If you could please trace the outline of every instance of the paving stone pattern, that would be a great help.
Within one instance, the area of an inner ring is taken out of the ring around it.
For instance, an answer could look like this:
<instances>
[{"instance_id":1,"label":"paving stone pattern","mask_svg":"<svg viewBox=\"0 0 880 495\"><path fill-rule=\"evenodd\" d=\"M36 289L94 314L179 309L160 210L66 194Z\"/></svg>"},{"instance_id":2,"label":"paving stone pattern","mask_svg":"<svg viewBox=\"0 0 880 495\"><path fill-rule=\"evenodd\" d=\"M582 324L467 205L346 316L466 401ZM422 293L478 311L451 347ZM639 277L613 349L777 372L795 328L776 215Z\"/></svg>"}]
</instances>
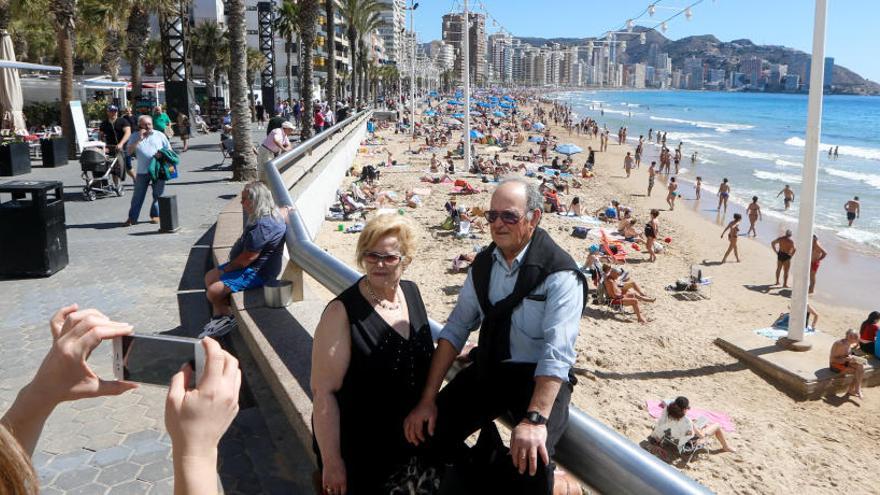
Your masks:
<instances>
[{"instance_id":1,"label":"paving stone pattern","mask_svg":"<svg viewBox=\"0 0 880 495\"><path fill-rule=\"evenodd\" d=\"M20 388L30 380L51 343L47 320L59 307L76 301L82 307L96 307L115 320L131 323L141 333L167 332L193 337L209 316L200 281L209 256L211 229L222 206L239 192L242 185L229 182L228 158L221 169L218 133L196 137L182 156L181 177L168 183L164 192L176 195L181 231L171 234L158 233L158 226L148 223L149 195L140 216L143 223L127 228L120 227L127 215L131 197L130 180L124 198L109 197L91 202L83 201L79 162L74 161L55 169L35 166L30 174L1 180L58 180L63 181L70 265L51 277L42 279L0 280L0 411L6 411ZM165 388L144 386L119 397L89 399L60 405L48 421L33 458L44 494L172 494L171 443L163 424ZM221 444L220 476L225 493L299 493L286 473L258 407L244 408ZM110 345L105 341L88 360L100 377L112 377ZM271 486L262 487L256 473L271 473ZM266 134L254 129L255 140Z\"/></svg>"}]
</instances>

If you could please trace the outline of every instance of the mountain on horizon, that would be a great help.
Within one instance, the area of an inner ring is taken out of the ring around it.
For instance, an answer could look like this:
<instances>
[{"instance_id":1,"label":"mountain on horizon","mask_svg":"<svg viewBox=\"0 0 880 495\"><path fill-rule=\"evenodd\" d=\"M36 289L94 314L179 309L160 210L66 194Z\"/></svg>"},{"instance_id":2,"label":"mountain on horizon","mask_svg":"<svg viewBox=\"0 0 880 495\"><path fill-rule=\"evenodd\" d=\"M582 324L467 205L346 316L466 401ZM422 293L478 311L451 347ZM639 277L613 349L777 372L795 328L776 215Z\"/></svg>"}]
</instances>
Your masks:
<instances>
[{"instance_id":1,"label":"mountain on horizon","mask_svg":"<svg viewBox=\"0 0 880 495\"><path fill-rule=\"evenodd\" d=\"M623 55L623 63L648 63L648 54L651 44L656 43L660 53L667 53L672 59L673 66L679 68L683 67L685 59L692 56L702 58L709 68L736 71L741 61L755 56L773 64L787 64L791 73L796 73L795 68L804 68L810 59L810 54L792 48L779 45L757 45L748 39L740 39L724 42L711 34L690 36L676 40L671 40L652 28L636 26L632 32L646 34L646 44L640 45L637 38L627 44L627 48ZM880 84L864 78L848 68L835 64L833 68L834 93L880 95ZM517 39L537 47L552 43L568 46L584 45L595 38L573 38L567 37L555 38L519 37Z\"/></svg>"}]
</instances>

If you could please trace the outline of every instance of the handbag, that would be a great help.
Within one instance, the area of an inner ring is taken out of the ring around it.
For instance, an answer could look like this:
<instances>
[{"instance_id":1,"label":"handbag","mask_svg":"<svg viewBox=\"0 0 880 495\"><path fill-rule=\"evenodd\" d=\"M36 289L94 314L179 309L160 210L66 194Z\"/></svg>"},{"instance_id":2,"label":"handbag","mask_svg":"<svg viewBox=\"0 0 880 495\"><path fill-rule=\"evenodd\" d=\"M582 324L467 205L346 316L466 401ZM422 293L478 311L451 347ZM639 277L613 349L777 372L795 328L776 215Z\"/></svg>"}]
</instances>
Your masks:
<instances>
[{"instance_id":1,"label":"handbag","mask_svg":"<svg viewBox=\"0 0 880 495\"><path fill-rule=\"evenodd\" d=\"M167 124L164 130L164 132L167 138L170 139L174 137L174 133L173 126L170 122L169 124Z\"/></svg>"}]
</instances>

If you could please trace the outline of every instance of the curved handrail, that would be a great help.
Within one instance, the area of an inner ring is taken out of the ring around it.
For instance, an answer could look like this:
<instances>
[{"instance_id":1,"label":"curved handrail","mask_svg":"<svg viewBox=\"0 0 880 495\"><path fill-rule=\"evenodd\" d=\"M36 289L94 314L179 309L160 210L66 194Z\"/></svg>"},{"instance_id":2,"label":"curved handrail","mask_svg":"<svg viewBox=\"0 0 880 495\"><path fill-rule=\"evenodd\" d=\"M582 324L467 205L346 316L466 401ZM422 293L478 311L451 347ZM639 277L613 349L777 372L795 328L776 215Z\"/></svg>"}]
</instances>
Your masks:
<instances>
[{"instance_id":1,"label":"curved handrail","mask_svg":"<svg viewBox=\"0 0 880 495\"><path fill-rule=\"evenodd\" d=\"M568 427L557 447L556 459L575 475L603 493L633 495L705 495L711 493L708 489L652 455L630 440L574 407L570 406ZM311 240L299 212L294 209L289 213L286 241L291 260L332 293L338 294L358 280L361 274L322 249ZM286 168L305 153L313 149L333 134L361 117L371 110L363 110L264 165L271 190L278 206L293 206L293 201L280 175L279 168ZM432 331L436 334L442 325L429 318Z\"/></svg>"}]
</instances>

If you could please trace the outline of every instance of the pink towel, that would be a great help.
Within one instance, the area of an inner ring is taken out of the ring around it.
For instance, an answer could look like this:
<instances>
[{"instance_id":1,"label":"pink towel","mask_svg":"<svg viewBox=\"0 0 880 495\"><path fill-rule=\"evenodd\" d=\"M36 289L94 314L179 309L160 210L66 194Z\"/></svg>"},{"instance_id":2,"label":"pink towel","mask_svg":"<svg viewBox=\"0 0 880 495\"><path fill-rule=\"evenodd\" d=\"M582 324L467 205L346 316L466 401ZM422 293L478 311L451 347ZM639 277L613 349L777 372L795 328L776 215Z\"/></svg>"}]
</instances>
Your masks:
<instances>
[{"instance_id":1,"label":"pink towel","mask_svg":"<svg viewBox=\"0 0 880 495\"><path fill-rule=\"evenodd\" d=\"M694 421L704 416L710 423L718 423L724 431L731 432L735 431L735 425L729 416L725 413L706 410L692 407L687 411L687 417ZM646 400L646 404L650 415L655 418L659 418L662 414L664 407L662 401L652 400Z\"/></svg>"}]
</instances>

